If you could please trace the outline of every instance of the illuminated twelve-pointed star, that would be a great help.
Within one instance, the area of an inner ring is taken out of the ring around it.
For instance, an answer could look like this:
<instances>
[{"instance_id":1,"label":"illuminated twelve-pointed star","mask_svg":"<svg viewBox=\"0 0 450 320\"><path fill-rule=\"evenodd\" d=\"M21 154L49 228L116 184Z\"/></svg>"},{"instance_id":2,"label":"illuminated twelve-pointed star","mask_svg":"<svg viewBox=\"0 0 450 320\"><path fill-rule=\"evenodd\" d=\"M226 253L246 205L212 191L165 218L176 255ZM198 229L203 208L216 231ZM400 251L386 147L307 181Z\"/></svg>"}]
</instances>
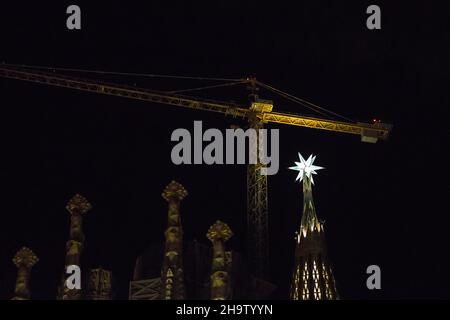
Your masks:
<instances>
[{"instance_id":1,"label":"illuminated twelve-pointed star","mask_svg":"<svg viewBox=\"0 0 450 320\"><path fill-rule=\"evenodd\" d=\"M325 168L319 166L313 165L314 159L315 161L316 156L310 155L308 159L306 160L304 159L300 153L298 153L300 161L301 162L295 162L296 166L290 167L289 169L297 171L299 171L299 173L296 179L296 181L298 180L302 181L305 176L310 179L312 184L314 184L313 178L312 174L317 174L316 170L324 169Z\"/></svg>"}]
</instances>

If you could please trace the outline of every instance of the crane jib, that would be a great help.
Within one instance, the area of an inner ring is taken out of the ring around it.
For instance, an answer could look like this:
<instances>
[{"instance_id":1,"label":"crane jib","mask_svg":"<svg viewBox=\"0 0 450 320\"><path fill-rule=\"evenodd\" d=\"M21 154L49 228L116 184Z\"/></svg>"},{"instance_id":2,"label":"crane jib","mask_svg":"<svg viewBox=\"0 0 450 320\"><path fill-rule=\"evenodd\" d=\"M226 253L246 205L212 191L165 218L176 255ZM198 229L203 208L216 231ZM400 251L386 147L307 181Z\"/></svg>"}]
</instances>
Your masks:
<instances>
[{"instance_id":1,"label":"crane jib","mask_svg":"<svg viewBox=\"0 0 450 320\"><path fill-rule=\"evenodd\" d=\"M250 109L225 102L220 101L214 102L208 101L204 101L194 97L182 96L153 91L144 89L84 79L76 78L70 76L52 73L48 73L31 69L6 66L0 66L0 76L14 79L86 91L138 100L148 101L161 104L172 105L193 109L216 112L235 117L249 118L256 118L262 123L273 123L291 125L323 130L360 135L363 142L375 143L380 139L387 139L392 125L381 123L367 124L369 123L360 123L344 122L280 112L272 112L273 104L269 101L254 102Z\"/></svg>"}]
</instances>

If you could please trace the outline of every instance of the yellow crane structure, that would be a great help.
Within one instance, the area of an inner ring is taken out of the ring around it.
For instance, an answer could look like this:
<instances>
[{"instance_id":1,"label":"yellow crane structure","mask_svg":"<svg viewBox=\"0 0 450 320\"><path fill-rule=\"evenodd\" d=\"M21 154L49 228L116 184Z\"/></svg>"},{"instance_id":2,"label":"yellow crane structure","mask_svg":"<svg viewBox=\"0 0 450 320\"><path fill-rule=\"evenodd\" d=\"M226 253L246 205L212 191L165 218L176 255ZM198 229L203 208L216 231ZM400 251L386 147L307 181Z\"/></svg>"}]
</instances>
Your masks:
<instances>
[{"instance_id":1,"label":"yellow crane structure","mask_svg":"<svg viewBox=\"0 0 450 320\"><path fill-rule=\"evenodd\" d=\"M282 124L359 135L363 142L376 143L379 139L386 140L393 125L378 122L370 123L364 123L349 121L341 121L319 118L284 112L275 112L271 101L259 99L255 89L259 85L271 88L253 78L241 79L243 83L247 83L253 91L253 97L249 107L243 106L228 102L205 100L178 94L156 91L80 78L70 76L47 71L37 68L3 64L0 68L0 77L13 79L103 94L150 102L219 113L248 120L250 128L259 129L266 123ZM260 169L264 166L259 160L257 164L249 164L247 170L247 252L252 272L258 277L267 278L269 269L268 226L267 175L260 175Z\"/></svg>"}]
</instances>

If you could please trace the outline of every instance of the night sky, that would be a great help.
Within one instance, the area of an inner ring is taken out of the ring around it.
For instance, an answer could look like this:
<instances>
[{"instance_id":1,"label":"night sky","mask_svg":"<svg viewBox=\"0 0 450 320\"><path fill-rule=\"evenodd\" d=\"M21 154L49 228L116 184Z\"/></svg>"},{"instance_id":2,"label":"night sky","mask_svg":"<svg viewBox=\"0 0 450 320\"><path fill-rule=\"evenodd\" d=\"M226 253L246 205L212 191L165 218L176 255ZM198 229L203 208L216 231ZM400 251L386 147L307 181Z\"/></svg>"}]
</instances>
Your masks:
<instances>
[{"instance_id":1,"label":"night sky","mask_svg":"<svg viewBox=\"0 0 450 320\"><path fill-rule=\"evenodd\" d=\"M214 1L182 4L169 1L148 1L143 4L78 3L82 11L82 31L66 30L66 8L71 2L0 5L0 62L30 65L153 74L240 78L255 74L259 80L353 119L369 122L374 118L394 124L390 140L366 145L356 136L290 126L268 125L280 129L280 172L269 177L270 257L272 281L279 286L274 298L287 299L294 254L294 234L300 223L302 198L301 185L295 182L296 173L286 169L297 160L297 153L317 155L316 164L327 168L315 176L314 197L319 218L324 219L327 242L340 294L343 299L391 299L450 298L450 273L448 187L446 172L449 161L449 109L450 5L428 1L300 1L264 4L259 1ZM136 257L152 243L163 241L168 207L160 194L171 179L182 183L190 194L181 204L185 240L194 239L209 245L205 235L209 226L218 219L228 222L235 235L228 243L229 249L245 250L246 192L246 166L173 165L170 158L172 131L177 128L193 129L193 120L202 120L204 128L226 129L231 125L247 126L245 121L216 114L5 79L0 79L0 204L0 299L9 299L13 294L16 270L10 259L21 246L29 246L41 259L32 272L32 296L36 299L53 299L64 267L65 243L68 239L69 213L64 209L67 202L76 192L84 195L94 207L83 219L87 245L83 255L83 266L111 268L117 282L118 298L126 299ZM96 76L101 80L156 89L175 90L207 85L212 83L136 77ZM243 88L228 90L213 90L197 96L245 103L248 92ZM274 99L274 110L310 114L308 110L263 90L260 98ZM375 3L382 9L382 30L371 31L366 28L366 7ZM370 291L366 288L366 267L373 264L380 265L382 273L382 290Z\"/></svg>"}]
</instances>

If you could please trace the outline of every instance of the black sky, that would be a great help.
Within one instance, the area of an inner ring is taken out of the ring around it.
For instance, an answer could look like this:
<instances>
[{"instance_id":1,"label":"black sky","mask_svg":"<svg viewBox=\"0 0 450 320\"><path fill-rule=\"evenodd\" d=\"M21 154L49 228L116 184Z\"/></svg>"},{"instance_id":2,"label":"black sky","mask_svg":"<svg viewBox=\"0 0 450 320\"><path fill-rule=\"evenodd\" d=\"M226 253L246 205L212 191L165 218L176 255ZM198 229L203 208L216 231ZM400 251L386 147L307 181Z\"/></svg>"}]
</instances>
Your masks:
<instances>
[{"instance_id":1,"label":"black sky","mask_svg":"<svg viewBox=\"0 0 450 320\"><path fill-rule=\"evenodd\" d=\"M315 180L314 195L319 217L326 220L326 235L341 295L345 299L450 298L450 266L447 198L449 189L445 172L448 165L449 131L448 127L450 34L449 5L422 1L377 1L382 10L382 30L369 31L365 26L367 2L317 1L277 3L215 1L182 4L169 1L134 4L128 2L95 4L79 3L82 10L82 31L68 31L65 26L67 1L51 4L18 2L0 7L0 62L31 65L144 73L241 78L254 73L262 81L352 118L366 122L375 117L395 124L390 139L374 145L360 143L358 137L280 125L280 173L269 178L269 194L272 279L280 286L275 298L286 298L293 258L293 235L300 221L301 189L294 181L295 173L285 170L297 159L297 152L317 154L317 164L326 167ZM126 298L135 258L151 243L162 240L166 221L166 204L159 194L173 178L182 183L190 193L183 203L182 219L186 238L208 243L204 233L217 218L228 222L235 234L229 246L242 252L245 241L245 166L174 166L170 160L170 133L177 128L192 128L194 120L202 120L205 127L225 129L231 124L246 125L242 121L213 114L9 80L0 78L0 144L0 196L2 219L0 226L0 298L10 298L13 292L16 270L10 259L23 244L33 249L41 260L32 271L33 298L50 299L54 297L64 261L65 242L68 236L69 215L64 208L68 199L77 192L86 196L95 207L85 218L86 247L83 264L91 267L102 266L112 269L118 282L119 298ZM107 77L102 79L152 88L181 89L196 86L193 82ZM365 288L366 267L372 264L380 265L382 272L382 291L370 292ZM302 113L308 112L280 98L274 98L275 110ZM213 92L207 97L227 100L245 98L246 91L233 91L233 97ZM273 98L269 93L261 92L261 98Z\"/></svg>"}]
</instances>

